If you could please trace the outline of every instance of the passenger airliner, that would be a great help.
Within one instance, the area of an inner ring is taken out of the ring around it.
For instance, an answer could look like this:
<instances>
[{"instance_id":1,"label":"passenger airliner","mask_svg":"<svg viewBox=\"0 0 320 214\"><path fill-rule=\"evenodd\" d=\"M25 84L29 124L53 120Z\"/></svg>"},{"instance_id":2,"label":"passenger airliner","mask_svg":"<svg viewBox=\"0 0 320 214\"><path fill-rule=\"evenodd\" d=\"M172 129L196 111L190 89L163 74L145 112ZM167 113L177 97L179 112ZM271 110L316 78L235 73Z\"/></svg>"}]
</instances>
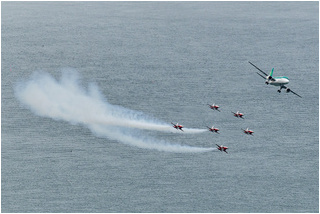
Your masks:
<instances>
[{"instance_id":1,"label":"passenger airliner","mask_svg":"<svg viewBox=\"0 0 320 214\"><path fill-rule=\"evenodd\" d=\"M273 75L274 67L272 70L269 75L263 71L259 68L249 61L249 63L253 66L263 74L264 74L264 76L257 72L256 73L267 81L264 82L268 85L268 84L276 86L280 86L280 89L278 91L280 94L281 90L282 89L286 89L287 94L288 93L291 92L296 95L300 97L300 98L302 97L287 87L285 85L289 83L289 78L285 76L277 77L273 77Z\"/></svg>"}]
</instances>

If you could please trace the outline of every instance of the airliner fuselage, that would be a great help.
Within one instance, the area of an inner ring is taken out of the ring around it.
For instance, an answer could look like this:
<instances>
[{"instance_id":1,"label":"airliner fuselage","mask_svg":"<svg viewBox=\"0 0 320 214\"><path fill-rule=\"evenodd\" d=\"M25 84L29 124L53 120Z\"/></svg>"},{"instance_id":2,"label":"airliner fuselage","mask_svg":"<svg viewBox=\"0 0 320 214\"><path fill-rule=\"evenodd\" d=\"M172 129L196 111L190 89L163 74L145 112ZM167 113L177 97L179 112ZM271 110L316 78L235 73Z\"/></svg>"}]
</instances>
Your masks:
<instances>
[{"instance_id":1,"label":"airliner fuselage","mask_svg":"<svg viewBox=\"0 0 320 214\"><path fill-rule=\"evenodd\" d=\"M272 77L276 80L272 81L274 80L270 80L266 79L266 83L271 85L278 86L282 86L289 83L289 81L288 77L282 76L284 77Z\"/></svg>"}]
</instances>

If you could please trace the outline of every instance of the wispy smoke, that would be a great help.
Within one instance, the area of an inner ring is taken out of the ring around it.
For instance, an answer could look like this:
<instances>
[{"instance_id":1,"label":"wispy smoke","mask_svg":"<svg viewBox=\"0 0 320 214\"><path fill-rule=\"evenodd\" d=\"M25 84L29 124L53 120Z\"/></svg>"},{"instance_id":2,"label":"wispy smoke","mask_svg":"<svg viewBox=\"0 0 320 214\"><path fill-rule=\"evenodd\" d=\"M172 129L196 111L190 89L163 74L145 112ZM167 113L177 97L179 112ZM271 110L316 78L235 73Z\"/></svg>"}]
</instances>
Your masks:
<instances>
[{"instance_id":1,"label":"wispy smoke","mask_svg":"<svg viewBox=\"0 0 320 214\"><path fill-rule=\"evenodd\" d=\"M160 131L165 132L175 132L181 134L181 131L175 130L171 125L147 116L141 112L136 111L108 103L105 97L104 98L95 84L88 84L88 89L82 88L78 73L73 71L63 71L60 82L47 73L34 73L29 80L19 83L15 89L15 94L19 101L37 115L54 119L67 121L73 124L82 124L89 128L95 135L119 141L126 144L148 149L155 149L160 151L177 152L202 152L211 151L215 148L206 148L194 147L166 142L162 140L154 139L142 133L137 136L135 129ZM185 133L200 133L206 131L203 129L185 129Z\"/></svg>"}]
</instances>

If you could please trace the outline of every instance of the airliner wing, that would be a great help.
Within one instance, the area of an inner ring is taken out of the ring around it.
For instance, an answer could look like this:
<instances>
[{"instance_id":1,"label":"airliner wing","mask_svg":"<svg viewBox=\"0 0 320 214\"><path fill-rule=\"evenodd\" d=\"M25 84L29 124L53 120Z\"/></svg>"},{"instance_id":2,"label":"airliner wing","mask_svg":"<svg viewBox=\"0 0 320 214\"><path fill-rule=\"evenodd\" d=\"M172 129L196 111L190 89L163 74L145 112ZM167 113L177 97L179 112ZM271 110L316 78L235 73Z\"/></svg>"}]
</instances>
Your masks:
<instances>
[{"instance_id":1,"label":"airliner wing","mask_svg":"<svg viewBox=\"0 0 320 214\"><path fill-rule=\"evenodd\" d=\"M264 74L266 76L267 76L269 75L256 66L249 61L249 63L253 66L258 70ZM264 76L264 78L265 78L265 77Z\"/></svg>"},{"instance_id":2,"label":"airliner wing","mask_svg":"<svg viewBox=\"0 0 320 214\"><path fill-rule=\"evenodd\" d=\"M266 78L267 76L269 80L275 81L275 80L272 76L272 74L269 75L260 69L249 61L249 63L257 69L266 76L264 77L260 74L261 77ZM272 71L273 73L273 70Z\"/></svg>"},{"instance_id":3,"label":"airliner wing","mask_svg":"<svg viewBox=\"0 0 320 214\"><path fill-rule=\"evenodd\" d=\"M302 98L302 97L290 89L290 93L291 92L301 98Z\"/></svg>"},{"instance_id":4,"label":"airliner wing","mask_svg":"<svg viewBox=\"0 0 320 214\"><path fill-rule=\"evenodd\" d=\"M303 98L301 96L290 89L288 90L297 96L301 98ZM285 86L281 86L286 89L288 88Z\"/></svg>"}]
</instances>

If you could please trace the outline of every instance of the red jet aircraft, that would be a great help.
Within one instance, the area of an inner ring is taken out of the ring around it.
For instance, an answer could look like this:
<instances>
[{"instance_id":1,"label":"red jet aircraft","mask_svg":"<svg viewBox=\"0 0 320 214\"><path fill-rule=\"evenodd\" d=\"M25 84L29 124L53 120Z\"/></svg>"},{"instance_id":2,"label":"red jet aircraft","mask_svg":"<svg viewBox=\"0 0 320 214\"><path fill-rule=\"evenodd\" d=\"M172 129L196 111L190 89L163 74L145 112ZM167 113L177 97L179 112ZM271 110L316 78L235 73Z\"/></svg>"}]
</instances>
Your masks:
<instances>
[{"instance_id":1,"label":"red jet aircraft","mask_svg":"<svg viewBox=\"0 0 320 214\"><path fill-rule=\"evenodd\" d=\"M212 104L213 105L207 104L212 110L216 110L220 112L219 107L218 105Z\"/></svg>"},{"instance_id":2,"label":"red jet aircraft","mask_svg":"<svg viewBox=\"0 0 320 214\"><path fill-rule=\"evenodd\" d=\"M220 147L217 143L216 146L217 144L217 149L221 151L222 152L223 151L227 153L228 155L228 152L226 150L229 148L221 145Z\"/></svg>"},{"instance_id":3,"label":"red jet aircraft","mask_svg":"<svg viewBox=\"0 0 320 214\"><path fill-rule=\"evenodd\" d=\"M235 117L236 117L240 118L245 119L243 118L244 114L239 112L238 110L235 114L235 112L231 112L233 113Z\"/></svg>"},{"instance_id":4,"label":"red jet aircraft","mask_svg":"<svg viewBox=\"0 0 320 214\"><path fill-rule=\"evenodd\" d=\"M172 124L174 128L178 130L178 129L182 131L184 130L182 130L183 126L178 124L177 122L177 124L171 123Z\"/></svg>"},{"instance_id":5,"label":"red jet aircraft","mask_svg":"<svg viewBox=\"0 0 320 214\"><path fill-rule=\"evenodd\" d=\"M246 130L242 129L243 130L245 134L249 135L253 135L254 131L250 130L247 128Z\"/></svg>"},{"instance_id":6,"label":"red jet aircraft","mask_svg":"<svg viewBox=\"0 0 320 214\"><path fill-rule=\"evenodd\" d=\"M211 127L211 128L207 126L207 127L209 130L210 131L214 133L216 133L220 134L218 131L220 130L218 128L214 128L214 126Z\"/></svg>"}]
</instances>

